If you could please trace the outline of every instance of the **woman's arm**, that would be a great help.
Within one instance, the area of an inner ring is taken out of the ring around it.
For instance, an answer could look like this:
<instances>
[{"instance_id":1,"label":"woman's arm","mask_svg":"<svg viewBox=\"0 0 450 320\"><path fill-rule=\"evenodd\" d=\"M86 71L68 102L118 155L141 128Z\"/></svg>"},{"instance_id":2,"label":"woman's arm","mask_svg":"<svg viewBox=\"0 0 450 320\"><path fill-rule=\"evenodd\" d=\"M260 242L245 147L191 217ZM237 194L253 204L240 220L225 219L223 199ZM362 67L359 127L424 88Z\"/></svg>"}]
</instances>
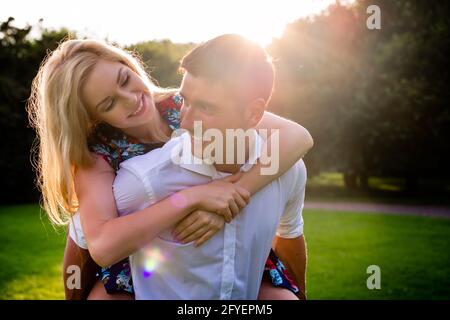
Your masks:
<instances>
[{"instance_id":1,"label":"woman's arm","mask_svg":"<svg viewBox=\"0 0 450 320\"><path fill-rule=\"evenodd\" d=\"M272 174L260 174L266 166L259 161L247 172L246 171L236 183L249 191L253 195L265 186L285 173L313 147L313 139L307 130L299 124L266 111L256 129L264 129L268 130L267 140L264 145L263 154L267 154L273 157L278 157L279 163L278 169ZM279 129L279 148L271 144L278 141L272 141L271 136L271 129ZM273 152L278 150L277 155Z\"/></svg>"},{"instance_id":2,"label":"woman's arm","mask_svg":"<svg viewBox=\"0 0 450 320\"><path fill-rule=\"evenodd\" d=\"M264 129L268 130L268 135L267 140L263 147L263 154L269 154L273 157L277 156L279 161L277 170L274 174L268 175L261 175L261 169L266 167L258 161L249 171L241 174L236 183L244 188L254 194L262 188L285 173L289 169L311 149L313 145L313 141L311 136L305 128L294 122L275 115L269 112L265 112L262 119L258 125L257 129ZM206 242L223 227L224 223L222 219L209 212L201 211L196 211L180 221L175 229L175 235L183 242L188 242L196 239L195 245L199 246ZM271 134L270 129L279 129L279 150L272 145ZM197 217L201 215L201 219Z\"/></svg>"},{"instance_id":3,"label":"woman's arm","mask_svg":"<svg viewBox=\"0 0 450 320\"><path fill-rule=\"evenodd\" d=\"M233 201L239 193L239 200L246 199L245 206L249 200L249 193L242 188L231 183L223 182L214 182L207 185L193 187L182 190L178 194L186 200L186 206L174 206L170 198L163 199L149 207L126 216L118 217L112 187L116 173L112 169L101 157L97 157L94 165L89 168L78 169L75 178L75 185L78 199L82 225L91 255L95 262L101 266L108 266L117 262L135 252L162 232L176 223L194 210L201 209L216 212L225 208L229 209L229 202L242 209L242 204Z\"/></svg>"}]
</instances>

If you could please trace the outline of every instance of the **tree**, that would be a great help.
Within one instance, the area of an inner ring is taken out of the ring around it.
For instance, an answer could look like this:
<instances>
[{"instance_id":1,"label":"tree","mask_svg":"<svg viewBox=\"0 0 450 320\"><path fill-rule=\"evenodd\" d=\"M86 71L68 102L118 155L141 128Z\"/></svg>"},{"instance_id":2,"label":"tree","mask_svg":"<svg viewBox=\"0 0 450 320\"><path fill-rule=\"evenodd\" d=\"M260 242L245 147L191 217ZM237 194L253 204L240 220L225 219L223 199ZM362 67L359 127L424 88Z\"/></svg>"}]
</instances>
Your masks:
<instances>
[{"instance_id":1,"label":"tree","mask_svg":"<svg viewBox=\"0 0 450 320\"><path fill-rule=\"evenodd\" d=\"M449 29L448 4L423 1L375 1L361 0L351 7L338 3L320 15L310 19L301 19L287 26L282 38L273 42L269 49L277 62L278 78L275 96L271 106L305 125L315 137L315 147L307 158L309 167L317 172L321 170L337 170L343 172L348 186L356 186L358 179L360 186L367 186L368 175L390 175L403 177L410 181L409 186L414 186L414 180L421 176L450 176L445 164L449 162L449 144L445 141L450 127L448 82L449 78ZM375 3L381 8L382 20L382 30L370 30L366 27L367 7Z\"/></svg>"},{"instance_id":2,"label":"tree","mask_svg":"<svg viewBox=\"0 0 450 320\"><path fill-rule=\"evenodd\" d=\"M147 67L147 71L152 77L155 82L164 87L179 87L182 77L178 71L181 58L191 49L195 46L191 43L185 44L181 44L173 43L169 40L163 40L161 41L151 41L139 43L128 48L139 53L141 59Z\"/></svg>"},{"instance_id":3,"label":"tree","mask_svg":"<svg viewBox=\"0 0 450 320\"><path fill-rule=\"evenodd\" d=\"M14 18L10 18L0 24L0 132L5 139L2 146L4 150L0 163L0 169L3 175L2 192L0 196L0 203L7 203L36 202L39 198L39 193L35 186L35 179L36 175L32 168L30 151L35 140L35 133L29 126L25 106L30 93L31 83L38 71L41 62L47 53L54 50L64 38L77 36L76 34L66 29L54 30L43 28L41 20L39 26L28 26L21 28L14 26ZM176 44L166 40L160 42L152 41L138 44L129 48L136 51L148 65L148 69L162 86L178 87L181 77L177 72L180 59L194 44ZM30 38L30 33L33 28L37 28L40 35L36 38Z\"/></svg>"},{"instance_id":4,"label":"tree","mask_svg":"<svg viewBox=\"0 0 450 320\"><path fill-rule=\"evenodd\" d=\"M33 130L29 128L27 116L25 109L25 104L30 94L31 82L38 70L39 66L47 51L56 48L58 42L67 35L67 30L54 31L43 29L41 39L31 40L29 36L32 27L18 28L13 25L14 18L10 17L7 21L0 23L0 131L4 141L2 147L4 151L0 163L0 167L2 174L2 191L0 201L4 203L26 202L38 199L38 193L34 185L35 174L32 170L30 160L30 150L35 136Z\"/></svg>"}]
</instances>

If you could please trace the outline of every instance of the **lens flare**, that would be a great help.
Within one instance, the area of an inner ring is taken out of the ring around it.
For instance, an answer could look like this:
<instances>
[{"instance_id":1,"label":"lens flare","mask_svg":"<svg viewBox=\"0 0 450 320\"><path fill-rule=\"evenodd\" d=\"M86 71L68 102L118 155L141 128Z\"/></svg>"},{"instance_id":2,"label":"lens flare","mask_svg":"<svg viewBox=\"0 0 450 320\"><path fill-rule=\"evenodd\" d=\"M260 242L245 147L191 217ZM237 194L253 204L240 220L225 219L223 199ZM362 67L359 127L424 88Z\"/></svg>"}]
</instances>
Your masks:
<instances>
[{"instance_id":1,"label":"lens flare","mask_svg":"<svg viewBox=\"0 0 450 320\"><path fill-rule=\"evenodd\" d=\"M150 248L152 249L147 249L143 252L145 252L145 259L143 273L144 278L149 278L155 271L161 263L165 261L165 259L158 248Z\"/></svg>"},{"instance_id":2,"label":"lens flare","mask_svg":"<svg viewBox=\"0 0 450 320\"><path fill-rule=\"evenodd\" d=\"M187 206L187 201L186 197L180 194L175 194L170 197L170 198L172 205L178 208L183 208Z\"/></svg>"}]
</instances>

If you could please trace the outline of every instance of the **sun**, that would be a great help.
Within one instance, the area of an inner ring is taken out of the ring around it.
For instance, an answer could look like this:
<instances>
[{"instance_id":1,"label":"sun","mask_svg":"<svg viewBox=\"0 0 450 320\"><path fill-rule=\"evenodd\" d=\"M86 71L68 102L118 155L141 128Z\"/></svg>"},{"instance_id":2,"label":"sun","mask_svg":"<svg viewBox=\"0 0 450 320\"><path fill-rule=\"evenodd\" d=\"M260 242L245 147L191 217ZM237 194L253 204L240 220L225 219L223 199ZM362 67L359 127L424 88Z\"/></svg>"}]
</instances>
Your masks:
<instances>
[{"instance_id":1,"label":"sun","mask_svg":"<svg viewBox=\"0 0 450 320\"><path fill-rule=\"evenodd\" d=\"M225 33L235 33L240 34L264 46L268 45L274 37L281 37L287 24L303 17L320 13L336 0L196 0L189 1L181 0L167 0L158 2L135 0L127 0L125 5L121 0L78 0L78 4L69 11L60 9L54 6L54 0L42 0L37 2L22 0L4 2L6 6L4 11L15 18L18 23L36 23L39 18L44 18L44 25L48 27L59 28L63 26L78 32L80 36L89 36L94 35L99 38L105 38L123 45L128 45L143 41L163 39L169 39L175 42L193 42L198 43ZM341 2L351 2L355 0L341 0ZM104 13L99 19L98 11Z\"/></svg>"},{"instance_id":2,"label":"sun","mask_svg":"<svg viewBox=\"0 0 450 320\"><path fill-rule=\"evenodd\" d=\"M271 43L272 39L281 37L284 30L287 24L301 18L319 13L331 4L336 0L303 0L299 1L287 0L280 0L276 1L272 0L227 0L229 1L214 2L214 8L203 6L199 12L203 10L204 14L195 18L191 12L186 15L193 18L188 20L189 26L178 28L178 35L180 38L195 37L194 42L203 41L221 34L228 33L236 33L258 43L264 47Z\"/></svg>"}]
</instances>

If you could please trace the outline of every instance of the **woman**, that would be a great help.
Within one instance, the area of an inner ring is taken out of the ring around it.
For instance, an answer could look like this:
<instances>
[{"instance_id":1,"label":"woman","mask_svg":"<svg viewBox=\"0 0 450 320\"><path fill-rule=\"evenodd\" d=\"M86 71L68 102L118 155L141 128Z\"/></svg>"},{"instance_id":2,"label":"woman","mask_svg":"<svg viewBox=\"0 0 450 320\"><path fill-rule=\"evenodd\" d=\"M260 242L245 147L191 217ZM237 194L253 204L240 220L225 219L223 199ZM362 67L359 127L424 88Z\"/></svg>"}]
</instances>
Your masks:
<instances>
[{"instance_id":1,"label":"woman","mask_svg":"<svg viewBox=\"0 0 450 320\"><path fill-rule=\"evenodd\" d=\"M266 112L260 128L280 128L280 170L277 176L259 176L259 163L241 177L235 177L228 181L216 181L207 185L188 188L179 193L188 200L185 207L174 206L169 198L131 215L118 218L112 191L112 186L118 165L123 160L148 151L166 141L179 122L178 113L181 103L174 90L165 90L154 85L149 79L138 60L125 51L98 41L88 40L70 40L61 44L44 62L34 82L29 106L30 118L36 129L40 140L38 167L45 208L52 222L56 224L66 224L78 209L80 216L86 242L93 260L104 267L100 273L104 283L97 281L88 297L94 299L106 299L131 298L132 288L127 257L170 226L179 223L178 232L182 234L185 225L189 225L192 232L183 239L202 243L223 227L224 219L228 221L248 203L250 195L281 175L306 153L312 145L312 140L305 128ZM82 274L86 281L91 279L96 267L85 250L80 252L84 261L77 260L71 251L75 250L72 239L68 236L65 265L74 264L86 266ZM90 99L97 90L104 90L108 99L93 103ZM149 107L144 112L140 108L140 99L144 99ZM290 284L292 293L296 289L294 284Z\"/></svg>"}]
</instances>

